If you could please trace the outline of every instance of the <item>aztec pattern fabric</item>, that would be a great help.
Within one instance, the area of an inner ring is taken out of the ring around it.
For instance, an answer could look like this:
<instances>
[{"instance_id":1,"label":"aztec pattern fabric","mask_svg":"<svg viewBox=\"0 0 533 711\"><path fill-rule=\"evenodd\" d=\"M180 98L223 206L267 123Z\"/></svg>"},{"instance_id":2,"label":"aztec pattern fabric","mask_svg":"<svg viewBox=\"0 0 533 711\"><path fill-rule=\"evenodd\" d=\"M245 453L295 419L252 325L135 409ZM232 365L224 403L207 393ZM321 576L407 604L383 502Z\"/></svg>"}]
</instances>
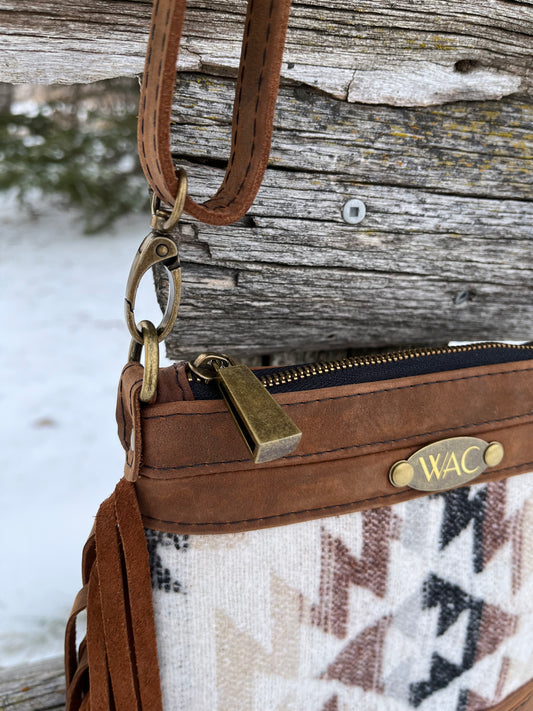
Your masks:
<instances>
[{"instance_id":1,"label":"aztec pattern fabric","mask_svg":"<svg viewBox=\"0 0 533 711\"><path fill-rule=\"evenodd\" d=\"M168 711L236 711L413 711L484 711L530 680L533 658L533 473L496 482L453 490L385 508L244 533L187 536L146 530L149 552L164 708Z\"/></svg>"}]
</instances>

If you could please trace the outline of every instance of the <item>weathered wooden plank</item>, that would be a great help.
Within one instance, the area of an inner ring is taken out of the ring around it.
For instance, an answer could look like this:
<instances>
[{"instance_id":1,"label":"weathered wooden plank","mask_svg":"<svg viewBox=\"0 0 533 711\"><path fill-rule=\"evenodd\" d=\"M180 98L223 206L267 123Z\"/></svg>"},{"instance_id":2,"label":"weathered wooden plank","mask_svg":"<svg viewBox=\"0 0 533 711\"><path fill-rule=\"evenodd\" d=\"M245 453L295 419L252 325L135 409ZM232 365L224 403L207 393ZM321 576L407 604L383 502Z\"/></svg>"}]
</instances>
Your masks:
<instances>
[{"instance_id":1,"label":"weathered wooden plank","mask_svg":"<svg viewBox=\"0 0 533 711\"><path fill-rule=\"evenodd\" d=\"M347 185L341 177L314 175L277 170L270 172L248 218L235 226L216 227L187 222L181 228L183 258L189 261L236 268L246 265L278 264L287 266L361 268L387 273L396 271L429 276L435 274L435 257L444 279L462 279L474 268L489 281L509 286L531 283L533 261L528 253L532 238L529 224L533 216L533 204L529 201L457 197L422 190L354 183ZM346 198L354 194L363 199L367 207L366 219L357 226L348 226L341 218L341 208ZM212 169L189 167L189 171L198 178Z\"/></svg>"},{"instance_id":2,"label":"weathered wooden plank","mask_svg":"<svg viewBox=\"0 0 533 711\"><path fill-rule=\"evenodd\" d=\"M269 354L278 350L326 350L330 347L377 346L417 343L441 344L451 339L472 340L483 338L528 338L524 325L530 336L531 292L528 286L516 286L509 290L503 290L473 275L470 280L453 281L443 279L438 272L432 277L396 273L387 275L360 270L297 268L268 266L256 271L236 272L222 268L212 269L187 264L183 305L178 326L167 345L169 356L178 358L208 349L243 354Z\"/></svg>"},{"instance_id":3,"label":"weathered wooden plank","mask_svg":"<svg viewBox=\"0 0 533 711\"><path fill-rule=\"evenodd\" d=\"M315 90L298 86L285 86L279 94L271 154L271 166L313 173L343 175L350 181L427 188L443 193L531 199L533 155L533 106L531 100L517 98L499 102L458 102L437 107L401 109L397 107L352 104L326 96ZM221 79L182 75L178 88L174 109L173 152L197 160L226 161L229 154L230 128L234 88L231 82Z\"/></svg>"},{"instance_id":4,"label":"weathered wooden plank","mask_svg":"<svg viewBox=\"0 0 533 711\"><path fill-rule=\"evenodd\" d=\"M185 280L184 301L176 333L168 344L172 358L211 348L254 354L314 348L443 342L448 339L531 338L533 307L530 286L533 280L532 229L533 105L524 99L409 109L361 106L325 97L315 90L286 86L280 91L271 166L249 215L238 225L224 228L188 223L181 228ZM200 200L216 192L229 148L229 120L233 86L226 80L183 75L178 89L172 138L175 154L189 156L190 190ZM341 217L342 206L350 196L364 200L368 210L364 222L349 227Z\"/></svg>"},{"instance_id":5,"label":"weathered wooden plank","mask_svg":"<svg viewBox=\"0 0 533 711\"><path fill-rule=\"evenodd\" d=\"M453 2L446 0L428 0L375 3L371 0L337 0L333 2L294 0L282 75L352 102L400 105L431 105L448 101L494 99L518 92L531 92L533 84L530 68L532 52L533 18L529 1L511 2L500 0ZM114 0L7 0L0 9L0 24L5 38L0 63L0 81L55 83L75 83L141 72L150 10L150 1ZM213 74L235 74L239 56L245 4L244 0L190 0L180 63L181 68Z\"/></svg>"},{"instance_id":6,"label":"weathered wooden plank","mask_svg":"<svg viewBox=\"0 0 533 711\"><path fill-rule=\"evenodd\" d=\"M532 337L531 248L533 125L530 64L533 53L532 2L425 0L375 3L371 0L311 2L294 1L274 136L270 171L249 216L238 226L214 229L189 222L182 226L185 292L179 325L169 346L171 356L212 348L259 354L295 349L438 342L451 338ZM0 23L7 27L8 50L0 61L27 80L37 62L30 52L42 51L41 80L52 74L60 82L141 70L150 3L115 0L30 0L22 6L12 1L0 10ZM191 0L180 66L195 71L195 75L182 74L174 110L173 151L189 161L192 194L202 199L215 191L228 153L233 82L223 77L236 74L245 0ZM347 227L339 214L348 197L360 197L368 206L368 216L358 227ZM37 48L35 37L45 38Z\"/></svg>"},{"instance_id":7,"label":"weathered wooden plank","mask_svg":"<svg viewBox=\"0 0 533 711\"><path fill-rule=\"evenodd\" d=\"M219 270L189 269L184 302L177 331L167 346L170 357L179 358L203 350L202 346L190 347L192 329L195 344L209 344L210 350L229 351L237 355L253 353L269 354L278 350L327 350L329 345L337 347L424 343L441 344L453 338L464 340L501 337L525 338L524 323L528 327L531 311L529 306L530 290L526 287L514 288L512 294L501 291L475 278L467 282L446 282L437 276L425 279L414 275L387 275L329 269L286 269L269 267L253 274L247 272L239 276L235 289L225 290L220 285L229 275ZM502 330L494 330L494 323L506 323ZM369 315L367 306L371 293L373 308ZM417 320L411 320L417 311L420 315ZM480 323L480 317L488 319Z\"/></svg>"},{"instance_id":8,"label":"weathered wooden plank","mask_svg":"<svg viewBox=\"0 0 533 711\"><path fill-rule=\"evenodd\" d=\"M64 677L64 665L62 657L36 662L5 668L0 668L0 711L61 711L65 708Z\"/></svg>"}]
</instances>

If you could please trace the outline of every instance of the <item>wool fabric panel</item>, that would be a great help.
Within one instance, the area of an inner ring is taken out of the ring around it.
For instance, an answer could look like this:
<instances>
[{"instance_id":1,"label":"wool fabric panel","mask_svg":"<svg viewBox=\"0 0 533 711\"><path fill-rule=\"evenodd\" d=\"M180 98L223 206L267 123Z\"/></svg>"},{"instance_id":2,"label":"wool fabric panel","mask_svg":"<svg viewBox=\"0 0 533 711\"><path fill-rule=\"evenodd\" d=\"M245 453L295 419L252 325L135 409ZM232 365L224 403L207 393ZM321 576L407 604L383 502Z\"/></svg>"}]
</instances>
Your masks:
<instances>
[{"instance_id":1,"label":"wool fabric panel","mask_svg":"<svg viewBox=\"0 0 533 711\"><path fill-rule=\"evenodd\" d=\"M533 479L533 474L449 491L383 508L263 530L216 535L182 535L146 530L149 555L164 711L290 711L474 711L491 707L530 680L533 661Z\"/></svg>"}]
</instances>

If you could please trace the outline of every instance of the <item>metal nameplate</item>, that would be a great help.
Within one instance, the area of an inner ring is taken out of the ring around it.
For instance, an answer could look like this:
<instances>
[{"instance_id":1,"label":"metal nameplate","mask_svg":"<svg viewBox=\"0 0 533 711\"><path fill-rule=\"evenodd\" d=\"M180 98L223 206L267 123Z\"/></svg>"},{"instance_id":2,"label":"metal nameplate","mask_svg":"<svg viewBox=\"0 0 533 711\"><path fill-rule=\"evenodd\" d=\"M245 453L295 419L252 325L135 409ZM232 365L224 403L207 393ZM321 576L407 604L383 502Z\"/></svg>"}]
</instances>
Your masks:
<instances>
[{"instance_id":1,"label":"metal nameplate","mask_svg":"<svg viewBox=\"0 0 533 711\"><path fill-rule=\"evenodd\" d=\"M462 485L476 478L489 467L497 466L502 460L504 455L503 446L498 442L488 443L475 437L457 437L439 441L424 447L405 460L397 461L389 470L389 479L395 487L405 487L428 492L446 490Z\"/></svg>"}]
</instances>

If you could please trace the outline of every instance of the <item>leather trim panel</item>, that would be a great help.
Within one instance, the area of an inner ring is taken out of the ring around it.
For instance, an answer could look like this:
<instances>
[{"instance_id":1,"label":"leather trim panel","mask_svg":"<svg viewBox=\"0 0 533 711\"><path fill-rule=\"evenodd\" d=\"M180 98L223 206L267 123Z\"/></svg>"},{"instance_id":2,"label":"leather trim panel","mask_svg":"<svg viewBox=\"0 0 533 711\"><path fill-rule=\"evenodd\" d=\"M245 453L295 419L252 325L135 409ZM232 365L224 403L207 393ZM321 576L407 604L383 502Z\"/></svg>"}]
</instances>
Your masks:
<instances>
[{"instance_id":1,"label":"leather trim panel","mask_svg":"<svg viewBox=\"0 0 533 711\"><path fill-rule=\"evenodd\" d=\"M394 462L439 439L468 435L502 442L506 453L500 465L489 469L471 484L533 471L533 366L530 360L399 379L284 394L276 396L304 433L298 449L286 458L254 466L222 400L160 402L137 409L135 402L142 366L128 365L124 372L119 407L123 444L128 447L128 428L136 427L135 465L126 469L127 478L134 480L145 525L174 532L226 532L268 527L393 504L428 494L410 489L396 489L388 480L388 470Z\"/></svg>"}]
</instances>

